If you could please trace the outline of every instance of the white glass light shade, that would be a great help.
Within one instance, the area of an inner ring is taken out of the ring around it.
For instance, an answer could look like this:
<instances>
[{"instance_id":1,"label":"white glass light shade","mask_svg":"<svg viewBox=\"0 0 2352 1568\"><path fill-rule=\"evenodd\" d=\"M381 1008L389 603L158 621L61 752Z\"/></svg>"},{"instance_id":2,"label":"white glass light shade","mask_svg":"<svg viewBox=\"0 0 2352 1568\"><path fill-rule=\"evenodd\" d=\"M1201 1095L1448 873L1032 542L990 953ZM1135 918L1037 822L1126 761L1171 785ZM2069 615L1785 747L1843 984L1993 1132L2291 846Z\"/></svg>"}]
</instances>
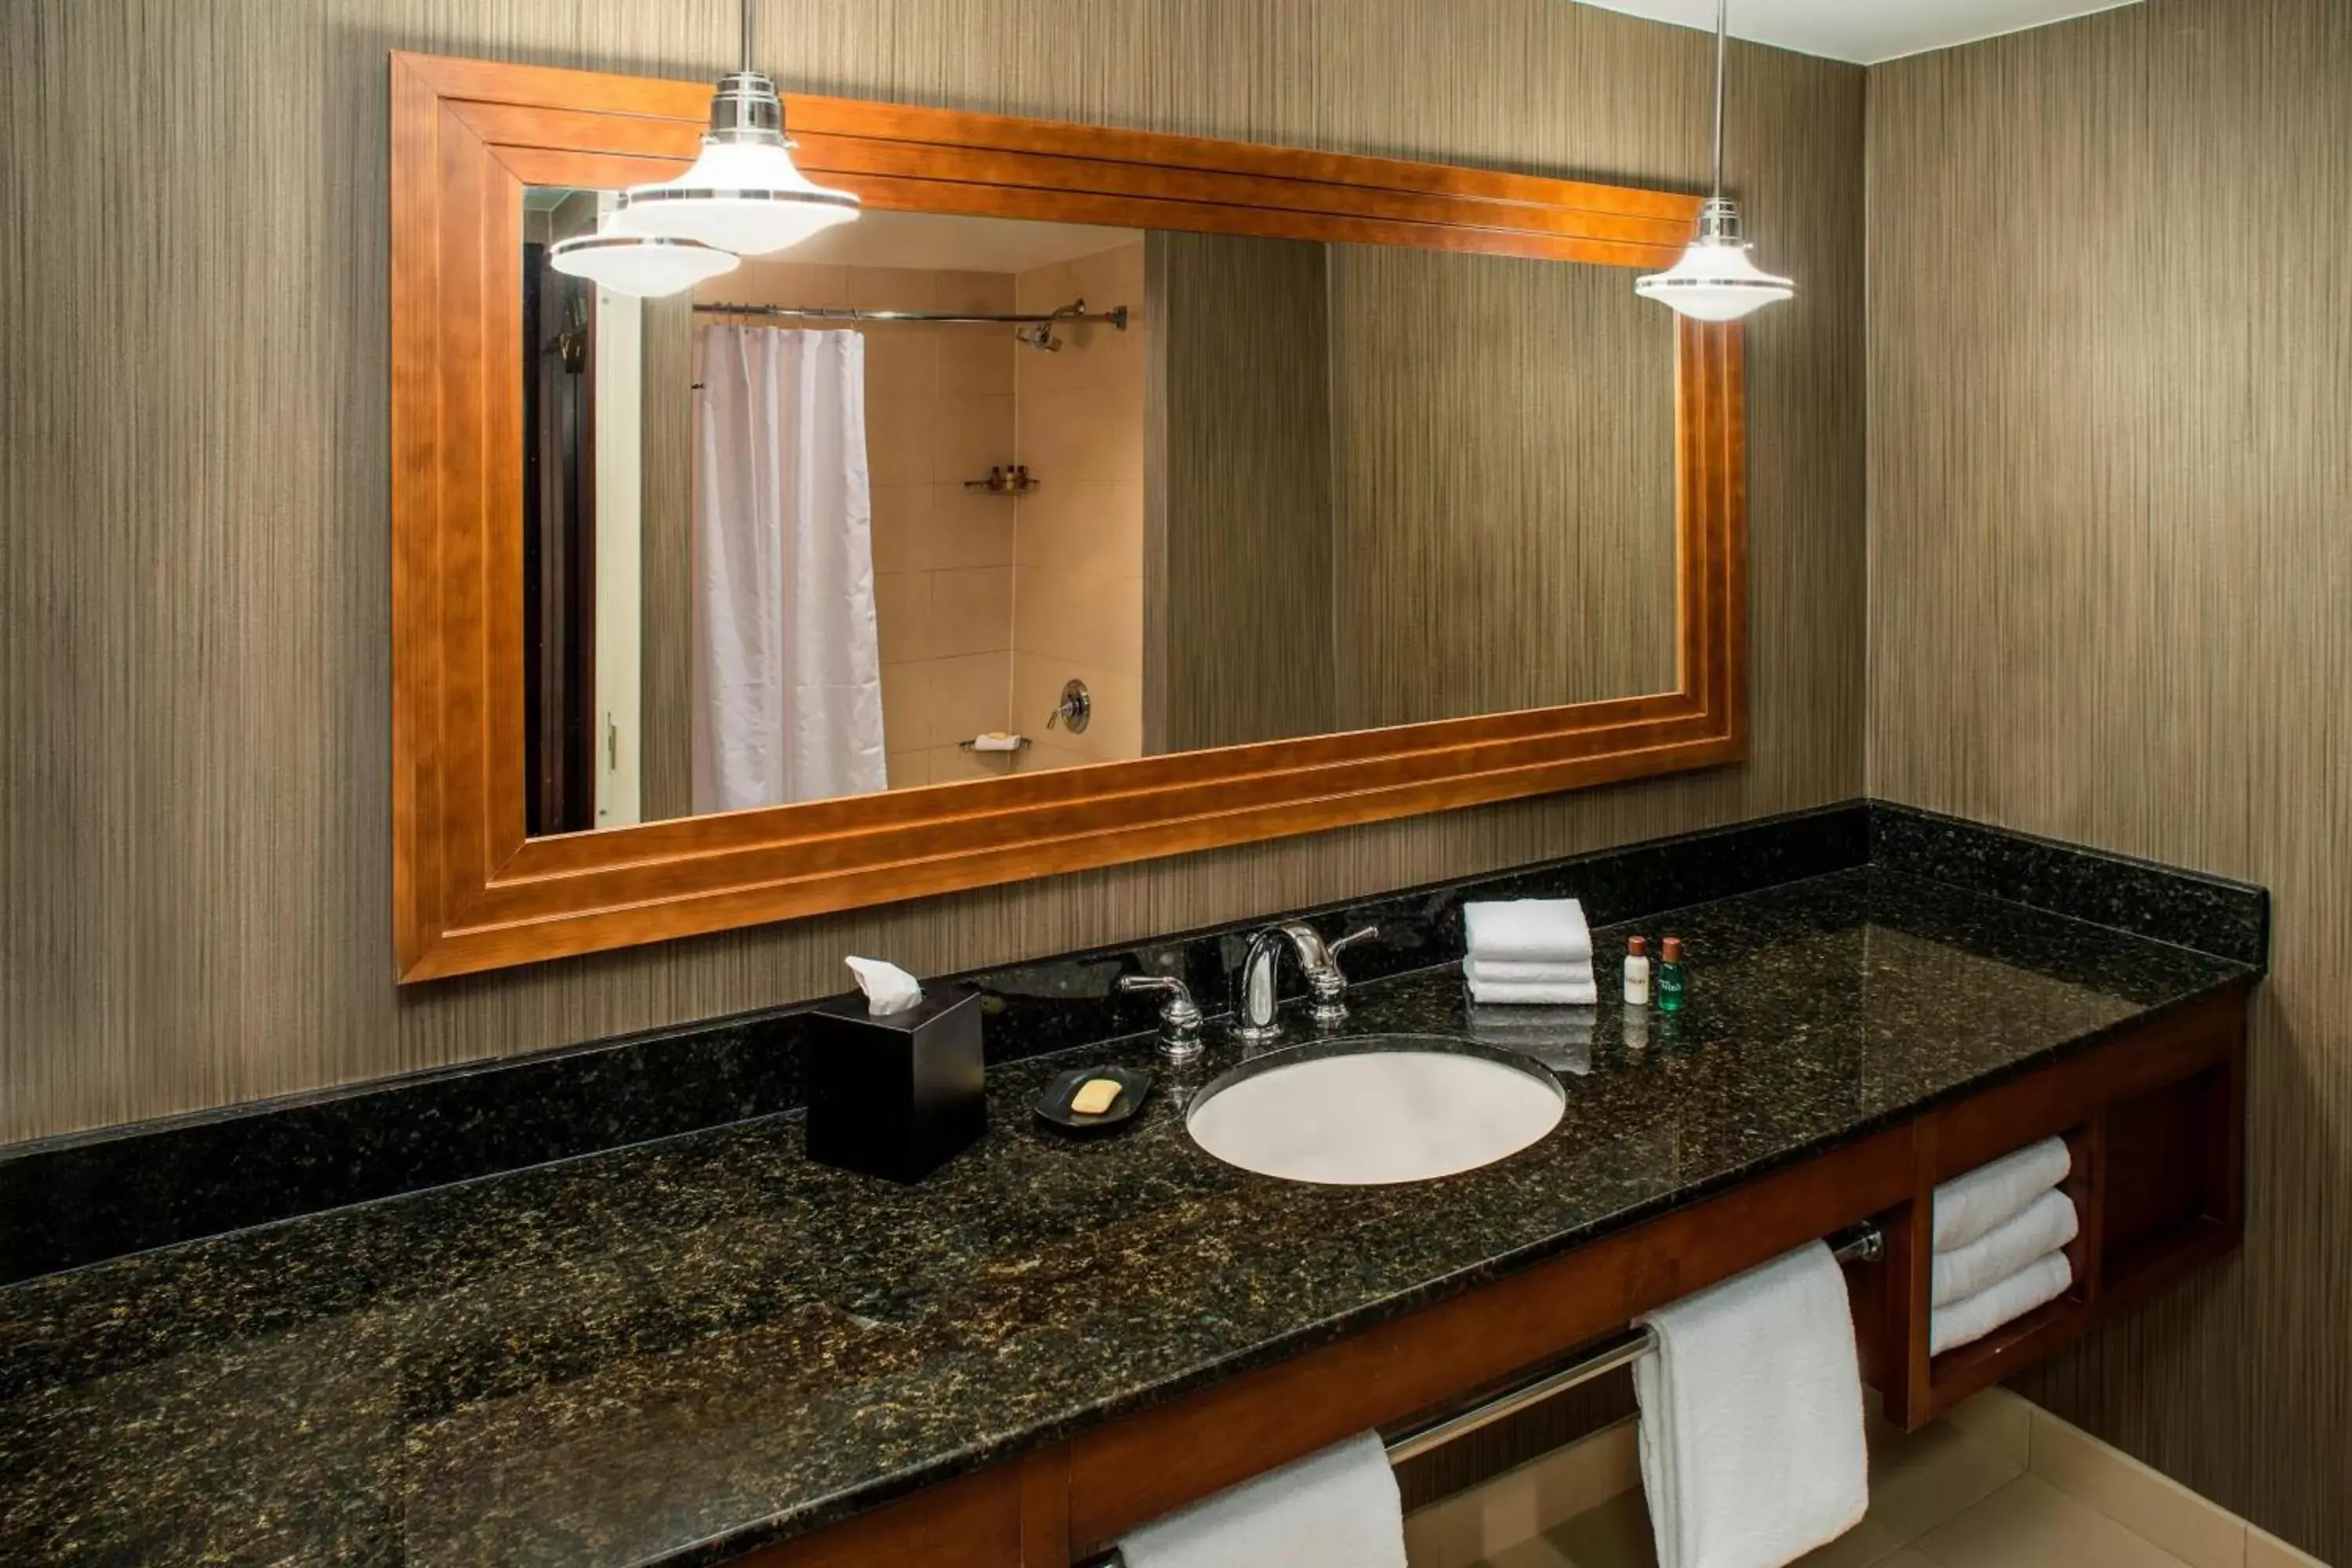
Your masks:
<instances>
[{"instance_id":1,"label":"white glass light shade","mask_svg":"<svg viewBox=\"0 0 2352 1568\"><path fill-rule=\"evenodd\" d=\"M681 292L706 279L728 273L740 265L737 256L694 242L636 233L617 214L595 233L561 241L550 247L549 265L561 273L583 278L616 293L642 297L657 297Z\"/></svg>"},{"instance_id":2,"label":"white glass light shade","mask_svg":"<svg viewBox=\"0 0 2352 1568\"><path fill-rule=\"evenodd\" d=\"M819 186L800 173L780 140L724 140L706 136L695 164L673 180L633 187L622 195L622 209L637 233L697 242L741 256L765 254L785 248L858 215L859 201L852 194Z\"/></svg>"},{"instance_id":3,"label":"white glass light shade","mask_svg":"<svg viewBox=\"0 0 2352 1568\"><path fill-rule=\"evenodd\" d=\"M1752 263L1746 244L1704 237L1695 241L1667 272L1642 276L1635 285L1639 296L1666 304L1679 314L1700 321L1723 321L1739 319L1764 305L1793 297L1792 280L1762 272Z\"/></svg>"}]
</instances>

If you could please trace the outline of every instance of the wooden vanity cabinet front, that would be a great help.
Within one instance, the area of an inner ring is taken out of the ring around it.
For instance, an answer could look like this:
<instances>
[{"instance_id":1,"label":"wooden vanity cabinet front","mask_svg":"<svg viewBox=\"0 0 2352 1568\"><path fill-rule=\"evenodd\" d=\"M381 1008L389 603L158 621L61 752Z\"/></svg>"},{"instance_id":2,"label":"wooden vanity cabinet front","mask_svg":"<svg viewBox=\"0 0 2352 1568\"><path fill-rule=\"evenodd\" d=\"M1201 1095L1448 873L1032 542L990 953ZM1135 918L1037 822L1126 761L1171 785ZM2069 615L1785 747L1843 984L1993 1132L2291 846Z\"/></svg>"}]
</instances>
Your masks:
<instances>
[{"instance_id":1,"label":"wooden vanity cabinet front","mask_svg":"<svg viewBox=\"0 0 2352 1568\"><path fill-rule=\"evenodd\" d=\"M823 1568L878 1562L978 1568L1062 1568L1150 1520L1368 1428L1395 1428L1425 1413L1475 1397L1664 1305L1812 1239L1871 1218L1887 1239L1884 1258L1846 1270L1863 1367L1892 1424L1916 1428L1990 1384L2021 1371L2151 1291L2236 1247L2242 1230L2244 986L2179 1008L2074 1057L1423 1310L1094 1429L745 1559L764 1568ZM2067 1138L2075 1158L2066 1186L2081 1215L2070 1293L1983 1341L1930 1358L1930 1205L1936 1184L2052 1134Z\"/></svg>"}]
</instances>

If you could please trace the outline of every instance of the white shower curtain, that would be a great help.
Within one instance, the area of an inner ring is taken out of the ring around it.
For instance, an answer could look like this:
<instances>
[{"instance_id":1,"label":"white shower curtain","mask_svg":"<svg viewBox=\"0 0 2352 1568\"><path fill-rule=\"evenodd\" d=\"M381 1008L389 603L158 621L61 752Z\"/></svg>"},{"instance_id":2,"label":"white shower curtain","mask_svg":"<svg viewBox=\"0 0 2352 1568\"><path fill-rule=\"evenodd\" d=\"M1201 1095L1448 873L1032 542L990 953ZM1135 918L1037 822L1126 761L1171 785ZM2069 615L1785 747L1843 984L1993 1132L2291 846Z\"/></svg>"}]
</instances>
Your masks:
<instances>
[{"instance_id":1,"label":"white shower curtain","mask_svg":"<svg viewBox=\"0 0 2352 1568\"><path fill-rule=\"evenodd\" d=\"M887 784L864 408L863 341L859 333L709 326L700 329L702 397L694 475L692 805L699 814L883 790Z\"/></svg>"}]
</instances>

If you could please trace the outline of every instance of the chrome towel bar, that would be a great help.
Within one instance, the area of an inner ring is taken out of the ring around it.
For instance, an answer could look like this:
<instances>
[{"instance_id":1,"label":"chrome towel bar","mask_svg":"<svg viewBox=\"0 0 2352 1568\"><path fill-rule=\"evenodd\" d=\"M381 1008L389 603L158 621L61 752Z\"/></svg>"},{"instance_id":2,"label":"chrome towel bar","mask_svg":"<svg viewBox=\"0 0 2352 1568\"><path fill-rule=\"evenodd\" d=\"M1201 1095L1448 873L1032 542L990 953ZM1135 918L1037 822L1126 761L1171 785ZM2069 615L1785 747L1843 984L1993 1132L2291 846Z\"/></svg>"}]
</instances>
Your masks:
<instances>
[{"instance_id":1,"label":"chrome towel bar","mask_svg":"<svg viewBox=\"0 0 2352 1568\"><path fill-rule=\"evenodd\" d=\"M1639 1360L1655 1348L1655 1331L1645 1325L1628 1328L1594 1343L1570 1360L1556 1365L1465 1409L1416 1425L1385 1439L1386 1455L1394 1466L1436 1450L1463 1436L1514 1415L1559 1394ZM1830 1243L1832 1256L1840 1264L1877 1262L1885 1256L1885 1237L1874 1225L1864 1224L1842 1233ZM1114 1568L1124 1561L1115 1548L1080 1560L1079 1568Z\"/></svg>"}]
</instances>

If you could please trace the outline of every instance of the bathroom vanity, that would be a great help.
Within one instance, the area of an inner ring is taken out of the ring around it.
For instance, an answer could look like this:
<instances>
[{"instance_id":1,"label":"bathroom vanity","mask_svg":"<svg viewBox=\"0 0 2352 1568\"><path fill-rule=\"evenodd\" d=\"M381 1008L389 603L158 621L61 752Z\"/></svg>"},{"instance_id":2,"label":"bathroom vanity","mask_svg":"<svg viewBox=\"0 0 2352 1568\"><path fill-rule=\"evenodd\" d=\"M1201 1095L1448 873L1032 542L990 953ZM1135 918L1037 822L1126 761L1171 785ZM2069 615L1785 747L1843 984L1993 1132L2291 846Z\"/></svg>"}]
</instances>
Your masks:
<instances>
[{"instance_id":1,"label":"bathroom vanity","mask_svg":"<svg viewBox=\"0 0 2352 1568\"><path fill-rule=\"evenodd\" d=\"M1370 1427L1396 1432L1528 1378L1655 1309L1805 1243L1867 1222L1885 1247L1846 1272L1864 1371L1893 1422L1916 1426L2238 1244L2247 999L2268 958L2262 890L1864 801L1302 912L1309 952L1371 926L1346 955L1348 1018L1321 1035L1286 987L1288 1041L1412 1037L1519 1061L1558 1096L1559 1123L1503 1159L1427 1182L1324 1187L1223 1164L1188 1135L1187 1103L1256 1050L1213 1016L1197 1061L1160 1058L1148 986L1179 979L1216 1016L1257 921L981 973L989 1131L910 1185L848 1173L806 1157L804 1008L0 1154L0 1561L1066 1566L1159 1515ZM1672 319L1631 294L1633 273L1679 256L1700 205L1686 194L877 103L791 99L803 163L873 209L851 261L943 304L933 245L1104 244L987 285L1017 304L1028 272L1096 264L1142 292L1034 313L976 306L865 317L772 271L765 297L617 303L540 275L617 189L681 168L702 124L703 86L401 55L392 58L393 965L404 984L859 907L1746 760L1745 375L1738 325ZM837 363L914 364L928 391L827 402L839 472L898 464L961 555L894 573L862 497L836 498L837 612L856 632L856 688L862 730L811 765L835 784L742 798L676 789L709 686L688 567L770 525L687 485L697 354L771 353L777 321L849 321L992 339L825 335ZM1927 1201L1937 1182L2051 1135L2073 1149L2071 1292L1989 1338L1929 1356ZM1464 1004L1465 900L1580 898L1605 981L1590 1016L1495 1018ZM905 636L974 624L973 572L1010 621L1013 572L1030 606L1131 607L1111 669L1044 668L1028 752L989 719L941 728L949 686L1017 697L1040 675L1021 638L891 660L893 594ZM1091 411L1097 349L1150 379L1104 440L965 450L925 424L951 400ZM1056 1074L1114 1064L1157 1074L1139 1117L1109 1137L1067 1142L1031 1114ZM1618 1005L1606 972L1633 933L1682 939L1690 1005L1678 1016ZM581 417L589 367L644 363L646 397ZM1265 347L1302 319L1325 358ZM1248 258L1259 293L1218 282Z\"/></svg>"},{"instance_id":2,"label":"bathroom vanity","mask_svg":"<svg viewBox=\"0 0 2352 1568\"><path fill-rule=\"evenodd\" d=\"M1392 1430L1559 1359L1647 1310L1861 1219L1882 1227L1885 1258L1847 1271L1866 1373L1894 1422L1917 1425L2236 1245L2245 1004L2265 962L2267 902L2261 891L1875 805L1853 805L1307 914L1327 933L1377 923L1381 939L1349 952L1352 1016L1338 1034L1482 1037L1455 970L1464 899L1571 893L1585 900L1603 951L1633 931L1681 935L1692 960L1691 1008L1671 1023L1603 1002L1584 1035L1522 1043L1558 1071L1566 1110L1551 1134L1498 1163L1432 1183L1333 1189L1259 1177L1217 1162L1186 1136L1181 1098L1241 1058L1215 1025L1199 1066L1180 1073L1157 1059L1149 999L1118 992L1121 973L1221 974L1237 932L1219 930L972 977L989 1010L991 1131L919 1184L861 1178L807 1161L793 1110L103 1261L50 1236L48 1261L89 1265L0 1289L0 1466L16 1478L0 1557L476 1563L1066 1563L1160 1513L1371 1426ZM2053 1132L2075 1149L2073 1293L1987 1341L1929 1359L1919 1205L1939 1178ZM223 1176L160 1132L0 1166L12 1195L39 1179L69 1225L73 1191L144 1191L151 1205ZM507 1074L560 1068L509 1067L408 1090L437 1108L421 1117L383 1090L345 1103L420 1162L515 1109ZM1070 1142L1036 1124L1029 1103L1058 1071L1112 1061L1159 1075L1137 1124L1112 1138ZM230 1120L247 1168L298 1169L317 1130L288 1110ZM570 1068L626 1097L659 1095L658 1041L610 1045ZM756 1037L777 1062L798 1048L785 1013ZM6 1236L15 1271L36 1239Z\"/></svg>"}]
</instances>

